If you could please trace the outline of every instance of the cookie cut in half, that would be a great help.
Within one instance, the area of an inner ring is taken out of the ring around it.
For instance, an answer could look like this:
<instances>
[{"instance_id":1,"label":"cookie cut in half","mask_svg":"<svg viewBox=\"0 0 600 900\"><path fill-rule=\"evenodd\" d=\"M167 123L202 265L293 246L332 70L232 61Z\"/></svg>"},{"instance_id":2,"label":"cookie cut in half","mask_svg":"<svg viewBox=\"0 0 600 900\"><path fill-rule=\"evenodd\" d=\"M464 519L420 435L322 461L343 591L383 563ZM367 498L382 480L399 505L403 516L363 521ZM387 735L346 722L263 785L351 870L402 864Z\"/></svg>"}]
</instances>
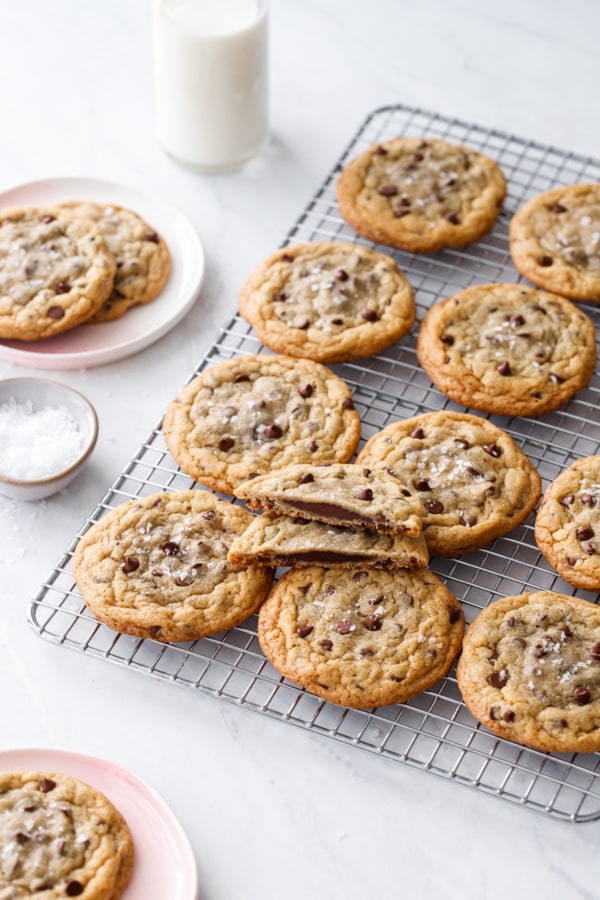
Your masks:
<instances>
[{"instance_id":1,"label":"cookie cut in half","mask_svg":"<svg viewBox=\"0 0 600 900\"><path fill-rule=\"evenodd\" d=\"M431 138L406 137L388 140L370 147L344 168L337 182L337 199L342 216L360 234L374 241L416 253L430 252L446 247L462 246L477 241L496 223L506 192L506 181L501 169L491 158L470 148Z\"/></svg>"},{"instance_id":2,"label":"cookie cut in half","mask_svg":"<svg viewBox=\"0 0 600 900\"><path fill-rule=\"evenodd\" d=\"M382 471L373 471L363 466L348 464L322 466L292 465L239 485L234 494L251 508L264 510L281 515L299 516L334 525L341 525L415 537L421 533L423 506L416 490L399 485L398 480Z\"/></svg>"},{"instance_id":3,"label":"cookie cut in half","mask_svg":"<svg viewBox=\"0 0 600 900\"><path fill-rule=\"evenodd\" d=\"M53 900L60 898L80 897L92 900L119 900L129 882L134 862L134 846L130 831L122 815L100 791L81 781L65 774L50 772L0 773L0 896L10 898L38 897Z\"/></svg>"},{"instance_id":4,"label":"cookie cut in half","mask_svg":"<svg viewBox=\"0 0 600 900\"><path fill-rule=\"evenodd\" d=\"M479 613L467 630L457 670L458 684L467 707L476 719L497 735L535 749L558 752L600 752L600 607L590 602L550 591L536 593L529 592L495 601Z\"/></svg>"},{"instance_id":5,"label":"cookie cut in half","mask_svg":"<svg viewBox=\"0 0 600 900\"><path fill-rule=\"evenodd\" d=\"M383 470L421 497L424 507L423 532L431 555L448 557L478 549L496 538L509 532L521 524L534 507L541 493L541 478L532 463L508 434L490 422L478 416L451 412L446 410L422 415L390 424L369 440L357 457L357 464Z\"/></svg>"},{"instance_id":6,"label":"cookie cut in half","mask_svg":"<svg viewBox=\"0 0 600 900\"><path fill-rule=\"evenodd\" d=\"M504 415L536 416L556 409L589 383L596 365L596 339L594 323L579 308L563 297L516 284L487 284L471 287L434 305L423 318L417 342L417 355L420 363L438 389L456 402L478 410Z\"/></svg>"},{"instance_id":7,"label":"cookie cut in half","mask_svg":"<svg viewBox=\"0 0 600 900\"><path fill-rule=\"evenodd\" d=\"M163 422L164 435L169 451L182 470L198 481L218 491L232 495L238 485L251 478L294 463L309 464L347 462L352 456L360 438L360 419L353 405L350 388L326 367L313 361L265 354L238 356L207 368L180 391L169 406Z\"/></svg>"},{"instance_id":8,"label":"cookie cut in half","mask_svg":"<svg viewBox=\"0 0 600 900\"><path fill-rule=\"evenodd\" d=\"M533 197L522 206L512 218L509 229L510 252L517 270L535 284L549 291L560 294L575 300L600 302L600 184L577 184L553 189Z\"/></svg>"},{"instance_id":9,"label":"cookie cut in half","mask_svg":"<svg viewBox=\"0 0 600 900\"><path fill-rule=\"evenodd\" d=\"M227 561L230 544L250 525L252 514L205 491L191 490L156 494L129 501L110 511L86 532L77 545L72 564L75 581L89 609L98 619L117 631L169 643L190 641L234 627L256 612L270 587L273 571L262 567L238 568Z\"/></svg>"},{"instance_id":10,"label":"cookie cut in half","mask_svg":"<svg viewBox=\"0 0 600 900\"><path fill-rule=\"evenodd\" d=\"M539 548L546 559L565 581L574 586L589 591L600 591L600 456L592 456L578 460L558 475L545 491L537 513L535 525L535 537Z\"/></svg>"},{"instance_id":11,"label":"cookie cut in half","mask_svg":"<svg viewBox=\"0 0 600 900\"><path fill-rule=\"evenodd\" d=\"M464 616L459 603L449 589L427 569L386 571L357 567L342 569L313 566L289 571L277 582L259 613L258 634L262 650L280 674L325 700L347 707L368 708L404 702L432 686L449 671L461 645L464 628Z\"/></svg>"},{"instance_id":12,"label":"cookie cut in half","mask_svg":"<svg viewBox=\"0 0 600 900\"><path fill-rule=\"evenodd\" d=\"M256 565L279 566L319 565L350 567L360 563L381 568L420 568L427 565L429 558L426 542L423 536L413 537L402 535L393 535L345 526L337 526L307 519L264 514L257 516L243 534L232 542L228 555L228 561L240 566Z\"/></svg>"},{"instance_id":13,"label":"cookie cut in half","mask_svg":"<svg viewBox=\"0 0 600 900\"><path fill-rule=\"evenodd\" d=\"M318 242L287 247L273 253L253 271L242 288L239 300L239 312L254 328L264 345L275 351L324 363L343 362L375 354L402 337L410 330L416 315L412 288L391 257L352 243Z\"/></svg>"}]
</instances>

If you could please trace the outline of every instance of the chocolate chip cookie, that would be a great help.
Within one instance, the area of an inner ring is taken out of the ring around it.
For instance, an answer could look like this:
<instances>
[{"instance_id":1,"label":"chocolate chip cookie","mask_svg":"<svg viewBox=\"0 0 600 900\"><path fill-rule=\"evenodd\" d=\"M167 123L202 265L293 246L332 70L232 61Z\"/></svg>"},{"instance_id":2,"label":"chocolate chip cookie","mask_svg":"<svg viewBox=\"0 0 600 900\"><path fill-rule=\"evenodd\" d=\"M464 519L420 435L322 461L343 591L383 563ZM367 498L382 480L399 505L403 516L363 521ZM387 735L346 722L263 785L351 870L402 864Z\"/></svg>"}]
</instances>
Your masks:
<instances>
[{"instance_id":1,"label":"chocolate chip cookie","mask_svg":"<svg viewBox=\"0 0 600 900\"><path fill-rule=\"evenodd\" d=\"M73 574L87 606L96 617L116 631L166 642L190 641L234 627L254 613L263 601L271 583L272 571L261 567L241 569L227 562L227 555L231 542L244 531L252 519L251 513L215 497L207 491L193 490L155 494L127 502L109 512L87 531L77 545L73 559Z\"/></svg>"},{"instance_id":2,"label":"chocolate chip cookie","mask_svg":"<svg viewBox=\"0 0 600 900\"><path fill-rule=\"evenodd\" d=\"M541 493L541 479L536 469L509 435L485 419L469 414L439 411L392 423L370 439L357 457L357 463L372 468L383 468L404 486L421 496L424 506L423 531L430 553L435 556L448 557L480 548L495 538L516 528L534 507Z\"/></svg>"},{"instance_id":3,"label":"chocolate chip cookie","mask_svg":"<svg viewBox=\"0 0 600 900\"><path fill-rule=\"evenodd\" d=\"M134 860L134 846L128 826L123 817L104 795L96 789L68 775L42 772L21 772L17 773L0 773L0 896L8 900L32 897L48 900L80 896L90 900L118 900L129 882Z\"/></svg>"},{"instance_id":4,"label":"chocolate chip cookie","mask_svg":"<svg viewBox=\"0 0 600 900\"><path fill-rule=\"evenodd\" d=\"M536 593L528 592L496 601L480 612L468 628L457 670L458 684L466 704L473 716L495 734L536 749L559 752L600 752L600 608L591 602L548 591Z\"/></svg>"},{"instance_id":5,"label":"chocolate chip cookie","mask_svg":"<svg viewBox=\"0 0 600 900\"><path fill-rule=\"evenodd\" d=\"M600 301L600 184L578 184L553 189L532 198L519 209L510 222L509 235L511 256L518 271L535 284L547 290L580 301Z\"/></svg>"},{"instance_id":6,"label":"chocolate chip cookie","mask_svg":"<svg viewBox=\"0 0 600 900\"><path fill-rule=\"evenodd\" d=\"M262 650L279 673L310 692L331 702L350 707L364 708L401 703L432 686L448 672L460 648L464 629L464 617L459 603L445 585L426 569L410 572L401 569L391 572L365 568L335 569L313 566L289 571L276 584L259 613L258 634Z\"/></svg>"},{"instance_id":7,"label":"chocolate chip cookie","mask_svg":"<svg viewBox=\"0 0 600 900\"><path fill-rule=\"evenodd\" d=\"M462 246L476 241L492 227L497 220L506 192L506 181L500 168L492 159L472 149L441 140L411 137L392 139L371 147L348 164L339 177L337 184L337 199L342 216L360 234L374 241L417 253L434 251L444 247Z\"/></svg>"},{"instance_id":8,"label":"chocolate chip cookie","mask_svg":"<svg viewBox=\"0 0 600 900\"><path fill-rule=\"evenodd\" d=\"M74 201L58 205L57 210L93 221L99 226L116 261L116 270L111 294L102 306L91 318L91 322L104 322L119 318L131 307L147 303L156 298L166 283L171 267L170 254L164 239L136 213L123 207L86 201Z\"/></svg>"},{"instance_id":9,"label":"chocolate chip cookie","mask_svg":"<svg viewBox=\"0 0 600 900\"><path fill-rule=\"evenodd\" d=\"M350 389L342 380L320 364L309 360L267 355L238 356L207 368L178 394L168 408L163 425L165 440L174 459L189 476L218 491L232 495L241 482L292 463L312 464L347 461L352 457L360 436L360 420L352 402Z\"/></svg>"},{"instance_id":10,"label":"chocolate chip cookie","mask_svg":"<svg viewBox=\"0 0 600 900\"><path fill-rule=\"evenodd\" d=\"M417 354L420 363L438 389L456 402L478 410L505 415L535 416L558 408L588 383L595 369L596 357L595 327L590 318L565 298L516 284L486 284L471 287L430 307L422 322L417 343Z\"/></svg>"},{"instance_id":11,"label":"chocolate chip cookie","mask_svg":"<svg viewBox=\"0 0 600 900\"><path fill-rule=\"evenodd\" d=\"M415 537L421 533L423 506L416 491L400 485L397 479L380 470L373 471L362 466L350 464L334 464L325 466L294 465L285 467L242 484L236 490L234 494L250 507L289 516L300 516L335 525L349 525L355 528L372 530Z\"/></svg>"},{"instance_id":12,"label":"chocolate chip cookie","mask_svg":"<svg viewBox=\"0 0 600 900\"><path fill-rule=\"evenodd\" d=\"M264 514L255 517L247 529L232 542L227 559L238 566L265 565L273 567L317 564L331 566L351 567L360 564L382 568L420 568L427 565L429 558L426 542L423 536L413 537L386 534L369 530L360 530L346 526L336 526L308 519Z\"/></svg>"},{"instance_id":13,"label":"chocolate chip cookie","mask_svg":"<svg viewBox=\"0 0 600 900\"><path fill-rule=\"evenodd\" d=\"M592 456L577 460L557 477L545 491L537 513L535 525L535 537L539 548L544 556L564 580L576 587L591 591L600 591L600 456Z\"/></svg>"},{"instance_id":14,"label":"chocolate chip cookie","mask_svg":"<svg viewBox=\"0 0 600 900\"><path fill-rule=\"evenodd\" d=\"M375 354L406 334L415 320L416 310L411 286L392 258L360 246L348 243L323 242L285 247L272 254L252 272L242 289L239 300L239 312L254 328L264 345L275 351L324 363L342 362Z\"/></svg>"},{"instance_id":15,"label":"chocolate chip cookie","mask_svg":"<svg viewBox=\"0 0 600 900\"><path fill-rule=\"evenodd\" d=\"M0 339L36 340L53 336L86 320L100 308L110 295L116 268L115 260L99 227L90 220L35 207L11 207L0 212Z\"/></svg>"}]
</instances>

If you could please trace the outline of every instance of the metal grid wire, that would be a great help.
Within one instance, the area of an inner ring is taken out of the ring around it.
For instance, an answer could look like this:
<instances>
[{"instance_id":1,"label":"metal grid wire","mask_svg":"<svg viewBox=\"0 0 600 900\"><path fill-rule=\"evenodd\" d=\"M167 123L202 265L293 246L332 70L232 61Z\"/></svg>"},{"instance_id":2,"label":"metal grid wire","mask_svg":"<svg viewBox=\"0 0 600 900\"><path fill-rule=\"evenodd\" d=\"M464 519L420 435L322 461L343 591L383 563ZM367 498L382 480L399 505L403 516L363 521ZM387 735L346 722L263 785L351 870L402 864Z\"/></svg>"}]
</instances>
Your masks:
<instances>
[{"instance_id":1,"label":"metal grid wire","mask_svg":"<svg viewBox=\"0 0 600 900\"><path fill-rule=\"evenodd\" d=\"M30 624L39 635L55 643L189 689L200 691L258 712L567 821L578 822L600 818L600 754L552 754L533 751L495 737L477 724L463 705L453 671L434 688L404 704L372 710L349 710L324 702L281 678L263 656L256 635L256 616L228 632L187 644L167 645L117 634L91 617L74 585L69 563L79 536L108 510L125 501L161 490L190 489L195 483L178 469L166 448L159 422L86 522L30 605ZM481 242L424 256L389 250L414 287L419 320L433 303L475 283L521 281L511 263L506 228L511 217L527 198L558 185L600 181L600 162L418 109L394 106L372 112L289 232L283 244L327 240L347 240L365 244L341 218L335 200L335 180L340 169L359 152L378 141L399 135L437 137L479 149L498 161L508 180L508 194L499 222ZM479 551L454 559L433 559L430 566L462 602L468 622L492 600L527 590L551 589L593 600L598 599L563 583L541 556L533 538L533 514L522 526ZM416 361L416 326L410 336L373 358L332 367L352 387L356 408L361 416L363 442L391 421L438 409L463 410L435 389ZM539 470L545 486L578 457L600 453L600 374L595 375L590 385L561 409L537 419L488 416L512 435ZM234 316L190 377L199 374L206 366L238 354L262 352L262 348L248 324ZM585 311L600 326L600 309L583 304Z\"/></svg>"}]
</instances>

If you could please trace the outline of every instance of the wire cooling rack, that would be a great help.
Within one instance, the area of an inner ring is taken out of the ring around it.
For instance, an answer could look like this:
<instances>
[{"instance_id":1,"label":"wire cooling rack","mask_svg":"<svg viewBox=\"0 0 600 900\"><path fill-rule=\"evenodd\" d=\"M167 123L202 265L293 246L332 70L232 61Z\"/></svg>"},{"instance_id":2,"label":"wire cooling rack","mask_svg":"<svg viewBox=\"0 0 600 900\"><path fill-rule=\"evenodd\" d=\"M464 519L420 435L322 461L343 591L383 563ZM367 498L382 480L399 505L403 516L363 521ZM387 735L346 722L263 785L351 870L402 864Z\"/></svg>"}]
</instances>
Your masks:
<instances>
[{"instance_id":1,"label":"wire cooling rack","mask_svg":"<svg viewBox=\"0 0 600 900\"><path fill-rule=\"evenodd\" d=\"M404 704L372 710L347 710L320 700L281 678L263 656L256 635L256 616L231 631L188 644L164 645L115 633L91 617L74 585L69 563L79 536L108 510L125 501L162 490L190 489L195 483L178 469L166 448L159 422L101 500L30 604L30 625L45 639L184 688L199 691L246 708L567 821L580 822L600 818L600 754L552 754L533 751L495 737L473 719L463 704L453 671L434 688ZM511 263L506 229L513 213L527 198L561 184L600 181L599 161L418 109L392 105L372 112L292 227L283 244L324 240L348 240L369 246L340 217L335 198L335 179L340 169L359 152L378 141L400 135L438 137L483 151L499 163L508 179L508 193L499 222L489 234L472 246L425 255L391 252L415 289L419 320L433 303L475 283L521 281ZM550 589L597 600L561 581L536 549L532 515L522 526L479 551L454 559L433 559L430 567L461 600L468 621L492 600L528 590ZM377 356L332 368L352 387L356 407L361 416L363 442L392 421L439 409L463 410L436 390L416 361L416 326L411 335ZM578 457L600 453L600 374L562 409L537 419L488 416L512 435L539 470L545 486ZM238 354L261 352L262 348L246 321L234 316L190 377L209 365ZM583 304L585 311L600 326L600 310Z\"/></svg>"}]
</instances>

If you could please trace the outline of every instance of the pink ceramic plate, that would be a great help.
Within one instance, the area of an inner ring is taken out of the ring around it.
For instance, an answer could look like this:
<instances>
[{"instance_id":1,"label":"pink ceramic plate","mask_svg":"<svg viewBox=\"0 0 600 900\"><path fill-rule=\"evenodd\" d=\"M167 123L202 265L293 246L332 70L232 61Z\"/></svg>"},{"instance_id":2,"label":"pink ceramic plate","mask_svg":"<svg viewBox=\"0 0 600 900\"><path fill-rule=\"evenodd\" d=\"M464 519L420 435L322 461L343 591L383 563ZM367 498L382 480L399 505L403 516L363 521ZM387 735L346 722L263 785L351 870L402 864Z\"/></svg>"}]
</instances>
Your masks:
<instances>
[{"instance_id":1,"label":"pink ceramic plate","mask_svg":"<svg viewBox=\"0 0 600 900\"><path fill-rule=\"evenodd\" d=\"M198 236L191 224L176 208L122 185L91 178L56 178L27 183L0 193L0 208L17 205L48 205L74 199L83 199L103 203L112 203L134 210L164 237L171 253L172 265L170 276L160 295L152 302L129 310L120 318L106 323L84 324L48 339L28 342L0 340L0 358L19 365L49 370L87 368L117 361L141 350L157 340L174 327L192 307L200 290L204 274L204 253Z\"/></svg>"},{"instance_id":2,"label":"pink ceramic plate","mask_svg":"<svg viewBox=\"0 0 600 900\"><path fill-rule=\"evenodd\" d=\"M0 751L0 771L52 771L64 773L80 779L103 792L125 817L132 834L135 846L135 863L131 880L121 900L148 900L152 898L168 898L172 900L198 900L198 885L196 863L187 837L165 802L147 785L127 770L101 759L61 750L31 748Z\"/></svg>"}]
</instances>

